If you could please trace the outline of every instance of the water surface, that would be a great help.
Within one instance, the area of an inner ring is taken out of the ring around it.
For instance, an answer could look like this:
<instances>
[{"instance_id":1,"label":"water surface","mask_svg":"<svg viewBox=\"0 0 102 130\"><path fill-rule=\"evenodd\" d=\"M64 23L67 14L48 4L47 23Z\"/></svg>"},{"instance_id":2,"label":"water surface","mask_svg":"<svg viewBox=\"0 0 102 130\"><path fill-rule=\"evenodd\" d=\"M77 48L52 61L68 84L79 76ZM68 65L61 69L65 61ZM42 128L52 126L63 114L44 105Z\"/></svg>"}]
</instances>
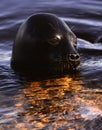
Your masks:
<instances>
[{"instance_id":1,"label":"water surface","mask_svg":"<svg viewBox=\"0 0 102 130\"><path fill-rule=\"evenodd\" d=\"M66 130L102 130L102 0L78 0L80 1L72 0L57 0L53 1L39 0L27 0L23 1L19 0L11 0L7 1L5 0L1 0L0 9L0 129L3 130ZM48 12L56 14L66 22L72 30L78 37L78 50L81 56L81 64L79 68L79 73L74 75L68 75L58 78L57 77L52 79L38 81L28 82L20 80L10 67L10 61L13 42L14 41L17 30L24 19L36 12Z\"/></svg>"}]
</instances>

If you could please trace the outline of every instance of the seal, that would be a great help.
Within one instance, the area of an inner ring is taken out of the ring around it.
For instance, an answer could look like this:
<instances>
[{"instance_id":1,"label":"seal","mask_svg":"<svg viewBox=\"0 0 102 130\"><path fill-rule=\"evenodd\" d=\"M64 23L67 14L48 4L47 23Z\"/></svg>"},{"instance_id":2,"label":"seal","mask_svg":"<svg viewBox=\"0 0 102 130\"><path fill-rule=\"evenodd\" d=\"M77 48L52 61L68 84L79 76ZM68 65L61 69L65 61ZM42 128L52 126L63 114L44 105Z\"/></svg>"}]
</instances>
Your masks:
<instances>
[{"instance_id":1,"label":"seal","mask_svg":"<svg viewBox=\"0 0 102 130\"><path fill-rule=\"evenodd\" d=\"M23 22L18 30L13 46L11 62L11 66L16 72L21 73L27 75L33 75L37 76L46 75L53 75L66 74L70 71L74 70L79 66L80 62L80 57L77 51L77 39L75 35L70 29L66 23L57 16L53 14L47 13L36 13L38 14L34 14L29 17Z\"/></svg>"}]
</instances>

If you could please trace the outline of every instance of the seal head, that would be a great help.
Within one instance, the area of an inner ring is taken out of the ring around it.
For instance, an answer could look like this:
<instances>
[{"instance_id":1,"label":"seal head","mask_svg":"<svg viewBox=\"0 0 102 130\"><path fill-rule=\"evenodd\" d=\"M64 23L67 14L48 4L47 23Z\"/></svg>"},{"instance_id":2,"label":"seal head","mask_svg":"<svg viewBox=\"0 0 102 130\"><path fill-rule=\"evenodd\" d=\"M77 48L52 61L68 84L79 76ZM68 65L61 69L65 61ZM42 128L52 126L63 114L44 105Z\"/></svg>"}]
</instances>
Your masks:
<instances>
[{"instance_id":1,"label":"seal head","mask_svg":"<svg viewBox=\"0 0 102 130\"><path fill-rule=\"evenodd\" d=\"M53 75L66 74L70 71L72 71L76 69L79 65L80 61L80 57L76 50L77 43L77 39L75 35L70 29L64 21L59 18L55 15L48 13L39 13L31 16L23 22L18 31L16 37L13 47L11 63L12 68L17 72L28 75L33 75L37 76L46 75Z\"/></svg>"}]
</instances>

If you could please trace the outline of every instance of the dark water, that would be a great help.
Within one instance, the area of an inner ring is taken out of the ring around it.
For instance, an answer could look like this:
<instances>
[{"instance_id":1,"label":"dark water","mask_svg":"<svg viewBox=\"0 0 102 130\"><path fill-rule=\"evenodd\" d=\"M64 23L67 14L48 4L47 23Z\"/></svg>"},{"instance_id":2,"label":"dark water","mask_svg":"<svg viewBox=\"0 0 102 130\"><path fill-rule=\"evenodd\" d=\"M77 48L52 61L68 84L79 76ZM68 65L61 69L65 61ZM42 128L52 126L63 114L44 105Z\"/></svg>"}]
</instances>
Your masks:
<instances>
[{"instance_id":1,"label":"dark water","mask_svg":"<svg viewBox=\"0 0 102 130\"><path fill-rule=\"evenodd\" d=\"M102 0L65 0L56 0L52 1L42 0L27 0L23 1L19 0L0 0L0 11L0 130L102 130ZM81 57L81 64L79 69L79 73L75 75L68 75L64 76L64 77L32 82L24 82L18 78L10 67L10 60L13 41L15 37L18 28L25 18L32 14L38 12L48 12L56 14L60 17L65 20L72 30L78 37L78 49L80 53Z\"/></svg>"}]
</instances>

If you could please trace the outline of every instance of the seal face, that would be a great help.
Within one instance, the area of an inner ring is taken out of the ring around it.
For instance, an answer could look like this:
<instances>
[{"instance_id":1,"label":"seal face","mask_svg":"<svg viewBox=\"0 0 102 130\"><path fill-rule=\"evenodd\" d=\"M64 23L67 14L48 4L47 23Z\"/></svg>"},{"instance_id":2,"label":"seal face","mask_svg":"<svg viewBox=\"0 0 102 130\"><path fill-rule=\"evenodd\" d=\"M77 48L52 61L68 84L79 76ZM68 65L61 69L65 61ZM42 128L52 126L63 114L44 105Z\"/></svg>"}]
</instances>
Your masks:
<instances>
[{"instance_id":1,"label":"seal face","mask_svg":"<svg viewBox=\"0 0 102 130\"><path fill-rule=\"evenodd\" d=\"M11 67L17 72L31 75L31 74L40 76L50 74L48 75L60 74L64 74L69 72L67 71L73 70L77 68L80 62L80 57L76 50L77 40L76 36L75 35L70 29L64 21L63 21L55 15L48 13L39 13L31 16L22 23L17 33L15 41L13 45L12 57L11 62Z\"/></svg>"}]
</instances>

